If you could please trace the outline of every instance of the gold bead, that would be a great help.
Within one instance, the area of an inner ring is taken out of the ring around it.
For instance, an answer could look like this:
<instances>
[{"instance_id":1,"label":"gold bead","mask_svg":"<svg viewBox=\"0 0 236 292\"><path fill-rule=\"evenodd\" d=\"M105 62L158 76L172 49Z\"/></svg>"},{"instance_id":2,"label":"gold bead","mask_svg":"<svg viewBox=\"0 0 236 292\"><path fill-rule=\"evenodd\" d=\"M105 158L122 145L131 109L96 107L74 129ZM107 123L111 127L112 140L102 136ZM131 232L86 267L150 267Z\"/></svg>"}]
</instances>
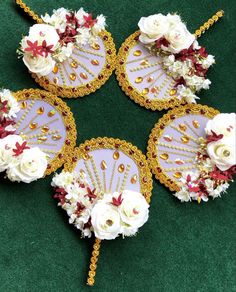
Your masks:
<instances>
[{"instance_id":1,"label":"gold bead","mask_svg":"<svg viewBox=\"0 0 236 292\"><path fill-rule=\"evenodd\" d=\"M135 51L134 51L133 55L136 56L141 56L142 52L141 50L137 50Z\"/></svg>"}]
</instances>

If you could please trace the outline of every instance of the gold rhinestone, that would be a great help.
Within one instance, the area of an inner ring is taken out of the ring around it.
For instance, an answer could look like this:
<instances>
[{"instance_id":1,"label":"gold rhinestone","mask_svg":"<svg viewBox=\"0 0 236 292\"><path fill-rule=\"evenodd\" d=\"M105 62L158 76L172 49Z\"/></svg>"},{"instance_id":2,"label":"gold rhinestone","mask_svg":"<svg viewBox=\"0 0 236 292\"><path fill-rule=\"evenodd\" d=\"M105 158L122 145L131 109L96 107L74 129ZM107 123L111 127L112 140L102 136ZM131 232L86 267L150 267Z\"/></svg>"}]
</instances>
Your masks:
<instances>
[{"instance_id":1,"label":"gold rhinestone","mask_svg":"<svg viewBox=\"0 0 236 292\"><path fill-rule=\"evenodd\" d=\"M136 174L132 176L131 179L131 183L134 184L137 182L137 175Z\"/></svg>"},{"instance_id":2,"label":"gold rhinestone","mask_svg":"<svg viewBox=\"0 0 236 292\"><path fill-rule=\"evenodd\" d=\"M147 82L149 82L149 83L153 81L154 79L154 77L150 76L147 78Z\"/></svg>"},{"instance_id":3,"label":"gold rhinestone","mask_svg":"<svg viewBox=\"0 0 236 292\"><path fill-rule=\"evenodd\" d=\"M75 73L71 73L69 76L72 81L75 81L76 77L77 77Z\"/></svg>"},{"instance_id":4,"label":"gold rhinestone","mask_svg":"<svg viewBox=\"0 0 236 292\"><path fill-rule=\"evenodd\" d=\"M56 141L61 139L62 138L61 135L53 135L52 138L52 140Z\"/></svg>"},{"instance_id":5,"label":"gold rhinestone","mask_svg":"<svg viewBox=\"0 0 236 292\"><path fill-rule=\"evenodd\" d=\"M138 77L135 79L135 83L140 83L144 80L143 79L142 77Z\"/></svg>"},{"instance_id":6,"label":"gold rhinestone","mask_svg":"<svg viewBox=\"0 0 236 292\"><path fill-rule=\"evenodd\" d=\"M86 153L83 155L83 159L86 160L90 159L90 157L88 153Z\"/></svg>"},{"instance_id":7,"label":"gold rhinestone","mask_svg":"<svg viewBox=\"0 0 236 292\"><path fill-rule=\"evenodd\" d=\"M92 61L91 59L91 64L95 66L98 66L99 65L99 61L97 59L93 59Z\"/></svg>"},{"instance_id":8,"label":"gold rhinestone","mask_svg":"<svg viewBox=\"0 0 236 292\"><path fill-rule=\"evenodd\" d=\"M29 128L32 130L37 128L38 124L34 122L29 124Z\"/></svg>"},{"instance_id":9,"label":"gold rhinestone","mask_svg":"<svg viewBox=\"0 0 236 292\"><path fill-rule=\"evenodd\" d=\"M82 72L81 71L80 76L82 79L88 79L88 77L86 73Z\"/></svg>"},{"instance_id":10,"label":"gold rhinestone","mask_svg":"<svg viewBox=\"0 0 236 292\"><path fill-rule=\"evenodd\" d=\"M91 45L91 49L92 48L95 50L100 50L100 45L97 43L95 43Z\"/></svg>"},{"instance_id":11,"label":"gold rhinestone","mask_svg":"<svg viewBox=\"0 0 236 292\"><path fill-rule=\"evenodd\" d=\"M160 155L160 158L164 160L167 160L169 157L170 156L166 153L164 153Z\"/></svg>"},{"instance_id":12,"label":"gold rhinestone","mask_svg":"<svg viewBox=\"0 0 236 292\"><path fill-rule=\"evenodd\" d=\"M200 127L200 125L198 121L197 120L193 120L192 125L193 123L193 125L196 129Z\"/></svg>"},{"instance_id":13,"label":"gold rhinestone","mask_svg":"<svg viewBox=\"0 0 236 292\"><path fill-rule=\"evenodd\" d=\"M52 110L48 112L48 117L51 117L55 115L56 113L56 111L54 110Z\"/></svg>"},{"instance_id":14,"label":"gold rhinestone","mask_svg":"<svg viewBox=\"0 0 236 292\"><path fill-rule=\"evenodd\" d=\"M78 67L78 63L76 61L72 61L70 64L71 67L73 68L77 68Z\"/></svg>"},{"instance_id":15,"label":"gold rhinestone","mask_svg":"<svg viewBox=\"0 0 236 292\"><path fill-rule=\"evenodd\" d=\"M174 176L177 180L178 179L182 177L182 173L180 172L176 172L173 174L173 178Z\"/></svg>"},{"instance_id":16,"label":"gold rhinestone","mask_svg":"<svg viewBox=\"0 0 236 292\"><path fill-rule=\"evenodd\" d=\"M142 94L145 95L148 93L149 93L149 89L148 88L144 88L142 91Z\"/></svg>"},{"instance_id":17,"label":"gold rhinestone","mask_svg":"<svg viewBox=\"0 0 236 292\"><path fill-rule=\"evenodd\" d=\"M48 132L50 128L47 126L43 126L41 129L41 130L43 133L47 133Z\"/></svg>"},{"instance_id":18,"label":"gold rhinestone","mask_svg":"<svg viewBox=\"0 0 236 292\"><path fill-rule=\"evenodd\" d=\"M57 65L55 65L53 71L54 74L57 74L59 69Z\"/></svg>"},{"instance_id":19,"label":"gold rhinestone","mask_svg":"<svg viewBox=\"0 0 236 292\"><path fill-rule=\"evenodd\" d=\"M173 140L173 137L169 136L170 135L166 135L163 137L165 141L170 142Z\"/></svg>"},{"instance_id":20,"label":"gold rhinestone","mask_svg":"<svg viewBox=\"0 0 236 292\"><path fill-rule=\"evenodd\" d=\"M182 124L179 124L179 129L183 131L186 131L187 128L186 125Z\"/></svg>"},{"instance_id":21,"label":"gold rhinestone","mask_svg":"<svg viewBox=\"0 0 236 292\"><path fill-rule=\"evenodd\" d=\"M118 168L118 171L121 173L123 173L125 169L125 168L124 164L120 164Z\"/></svg>"},{"instance_id":22,"label":"gold rhinestone","mask_svg":"<svg viewBox=\"0 0 236 292\"><path fill-rule=\"evenodd\" d=\"M20 106L22 110L23 109L26 109L27 107L27 102L25 101L23 101Z\"/></svg>"},{"instance_id":23,"label":"gold rhinestone","mask_svg":"<svg viewBox=\"0 0 236 292\"><path fill-rule=\"evenodd\" d=\"M114 160L118 160L120 156L119 152L117 151L116 150L113 154L113 158Z\"/></svg>"},{"instance_id":24,"label":"gold rhinestone","mask_svg":"<svg viewBox=\"0 0 236 292\"><path fill-rule=\"evenodd\" d=\"M37 114L42 115L44 112L44 107L39 107L37 111Z\"/></svg>"},{"instance_id":25,"label":"gold rhinestone","mask_svg":"<svg viewBox=\"0 0 236 292\"><path fill-rule=\"evenodd\" d=\"M143 53L142 52L141 50L138 50L134 51L133 55L135 56L139 56Z\"/></svg>"},{"instance_id":26,"label":"gold rhinestone","mask_svg":"<svg viewBox=\"0 0 236 292\"><path fill-rule=\"evenodd\" d=\"M107 165L105 161L103 160L102 159L101 165L100 165L102 170L106 170L107 169Z\"/></svg>"},{"instance_id":27,"label":"gold rhinestone","mask_svg":"<svg viewBox=\"0 0 236 292\"><path fill-rule=\"evenodd\" d=\"M186 144L189 142L189 138L186 136L182 136L181 139L182 142Z\"/></svg>"},{"instance_id":28,"label":"gold rhinestone","mask_svg":"<svg viewBox=\"0 0 236 292\"><path fill-rule=\"evenodd\" d=\"M144 59L146 60L142 60L140 63L140 65L144 66L149 64L148 60Z\"/></svg>"},{"instance_id":29,"label":"gold rhinestone","mask_svg":"<svg viewBox=\"0 0 236 292\"><path fill-rule=\"evenodd\" d=\"M56 78L53 78L53 82L56 84L58 84L59 80L58 77L54 77Z\"/></svg>"},{"instance_id":30,"label":"gold rhinestone","mask_svg":"<svg viewBox=\"0 0 236 292\"><path fill-rule=\"evenodd\" d=\"M169 92L170 96L174 96L176 93L177 92L176 89L171 89Z\"/></svg>"},{"instance_id":31,"label":"gold rhinestone","mask_svg":"<svg viewBox=\"0 0 236 292\"><path fill-rule=\"evenodd\" d=\"M47 141L47 137L45 136L40 137L38 138L38 142L43 142Z\"/></svg>"}]
</instances>

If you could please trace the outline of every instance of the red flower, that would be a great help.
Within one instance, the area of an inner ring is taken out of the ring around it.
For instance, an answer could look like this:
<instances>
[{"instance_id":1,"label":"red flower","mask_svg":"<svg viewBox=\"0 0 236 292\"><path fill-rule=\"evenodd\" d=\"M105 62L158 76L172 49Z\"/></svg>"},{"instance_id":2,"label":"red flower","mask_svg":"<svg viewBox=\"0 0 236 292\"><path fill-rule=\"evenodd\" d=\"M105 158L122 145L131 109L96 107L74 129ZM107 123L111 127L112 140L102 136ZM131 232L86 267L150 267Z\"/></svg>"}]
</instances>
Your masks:
<instances>
[{"instance_id":1,"label":"red flower","mask_svg":"<svg viewBox=\"0 0 236 292\"><path fill-rule=\"evenodd\" d=\"M89 198L92 203L93 199L96 199L97 197L95 193L96 189L91 190L90 187L87 187L87 191L88 193L84 196L87 197L85 196L89 197Z\"/></svg>"},{"instance_id":2,"label":"red flower","mask_svg":"<svg viewBox=\"0 0 236 292\"><path fill-rule=\"evenodd\" d=\"M70 14L66 15L66 17L67 23L70 24L74 25L76 28L79 28L80 26L78 19L76 18L74 13L72 13L69 15Z\"/></svg>"},{"instance_id":3,"label":"red flower","mask_svg":"<svg viewBox=\"0 0 236 292\"><path fill-rule=\"evenodd\" d=\"M177 87L179 85L186 85L186 82L184 78L182 77L178 78L180 79L175 80L175 87Z\"/></svg>"},{"instance_id":4,"label":"red flower","mask_svg":"<svg viewBox=\"0 0 236 292\"><path fill-rule=\"evenodd\" d=\"M89 16L85 16L85 15L83 16L85 23L84 22L84 27L89 28L93 27L96 22L97 24L97 19L92 19L92 14L87 15Z\"/></svg>"},{"instance_id":5,"label":"red flower","mask_svg":"<svg viewBox=\"0 0 236 292\"><path fill-rule=\"evenodd\" d=\"M5 118L1 118L0 116L0 138L4 138L9 135L12 134L14 134L15 130L13 131L7 131L6 128L7 127L10 125L14 125L16 123L12 120L9 120Z\"/></svg>"},{"instance_id":6,"label":"red flower","mask_svg":"<svg viewBox=\"0 0 236 292\"><path fill-rule=\"evenodd\" d=\"M157 40L156 40L155 44L156 42L156 47L159 48L161 48L161 46L168 47L170 43L167 41L169 40L167 40L163 37L161 38Z\"/></svg>"},{"instance_id":7,"label":"red flower","mask_svg":"<svg viewBox=\"0 0 236 292\"><path fill-rule=\"evenodd\" d=\"M223 180L228 181L232 179L232 175L236 173L236 167L234 166L229 169L230 170L224 171L220 171L216 166L214 169L210 174L210 177L214 179L215 180Z\"/></svg>"},{"instance_id":8,"label":"red flower","mask_svg":"<svg viewBox=\"0 0 236 292\"><path fill-rule=\"evenodd\" d=\"M76 215L79 216L80 216L81 212L85 209L85 207L82 203L78 202L77 201L77 206Z\"/></svg>"},{"instance_id":9,"label":"red flower","mask_svg":"<svg viewBox=\"0 0 236 292\"><path fill-rule=\"evenodd\" d=\"M26 49L25 47L25 52L32 52L33 56L36 57L38 55L42 56L42 46L38 46L38 41L32 42L29 40L27 40L28 47Z\"/></svg>"},{"instance_id":10,"label":"red flower","mask_svg":"<svg viewBox=\"0 0 236 292\"><path fill-rule=\"evenodd\" d=\"M112 197L112 202L111 202L113 205L117 207L121 205L123 201L122 195L121 193L117 199L114 197Z\"/></svg>"},{"instance_id":11,"label":"red flower","mask_svg":"<svg viewBox=\"0 0 236 292\"><path fill-rule=\"evenodd\" d=\"M31 148L27 146L27 142L26 141L21 144L23 145L18 144L20 143L18 142L17 141L15 146L17 147L14 149L13 148L13 152L16 154L12 155L16 157L22 154L24 150L29 149Z\"/></svg>"},{"instance_id":12,"label":"red flower","mask_svg":"<svg viewBox=\"0 0 236 292\"><path fill-rule=\"evenodd\" d=\"M48 45L47 47L47 44L45 40L42 42L41 51L42 55L44 53L45 58L49 56L48 55L49 53L53 53L54 51L52 50L53 46L54 45Z\"/></svg>"},{"instance_id":13,"label":"red flower","mask_svg":"<svg viewBox=\"0 0 236 292\"><path fill-rule=\"evenodd\" d=\"M65 202L65 197L67 194L67 193L64 188L55 188L55 195L53 197L61 201L59 202L63 205Z\"/></svg>"},{"instance_id":14,"label":"red flower","mask_svg":"<svg viewBox=\"0 0 236 292\"><path fill-rule=\"evenodd\" d=\"M206 72L207 74L208 69L204 69L201 64L194 64L195 70L195 74L198 76L206 78L204 77L206 77Z\"/></svg>"},{"instance_id":15,"label":"red flower","mask_svg":"<svg viewBox=\"0 0 236 292\"><path fill-rule=\"evenodd\" d=\"M223 138L223 134L220 134L218 135L213 131L211 129L212 135L207 135L206 140L207 138L207 144L213 142L217 141Z\"/></svg>"},{"instance_id":16,"label":"red flower","mask_svg":"<svg viewBox=\"0 0 236 292\"><path fill-rule=\"evenodd\" d=\"M207 54L205 47L201 47L198 51L197 49L197 52L201 57L206 58L208 56L208 52Z\"/></svg>"},{"instance_id":17,"label":"red flower","mask_svg":"<svg viewBox=\"0 0 236 292\"><path fill-rule=\"evenodd\" d=\"M2 102L0 97L0 113L3 112L4 113L8 113L9 110L7 104L8 106L8 101L7 100Z\"/></svg>"}]
</instances>

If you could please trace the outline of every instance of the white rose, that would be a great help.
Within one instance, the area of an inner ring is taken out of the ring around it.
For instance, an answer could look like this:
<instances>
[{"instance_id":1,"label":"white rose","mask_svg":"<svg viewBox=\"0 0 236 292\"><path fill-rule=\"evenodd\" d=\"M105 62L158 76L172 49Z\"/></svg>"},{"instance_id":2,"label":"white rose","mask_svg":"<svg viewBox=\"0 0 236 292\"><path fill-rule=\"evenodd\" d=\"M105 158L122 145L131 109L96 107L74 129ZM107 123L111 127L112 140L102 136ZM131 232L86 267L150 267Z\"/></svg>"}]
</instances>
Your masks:
<instances>
[{"instance_id":1,"label":"white rose","mask_svg":"<svg viewBox=\"0 0 236 292\"><path fill-rule=\"evenodd\" d=\"M152 15L147 17L142 17L139 22L138 25L141 32L141 34L139 38L140 42L145 43L143 44L148 44L153 42L164 36L164 34L168 31L169 25L167 18L163 15L159 13L159 14Z\"/></svg>"},{"instance_id":2,"label":"white rose","mask_svg":"<svg viewBox=\"0 0 236 292\"><path fill-rule=\"evenodd\" d=\"M23 59L24 64L26 65L30 72L36 73L39 76L45 76L49 74L54 68L56 62L55 62L49 54L47 58L46 58L42 56L33 57L31 54L27 53L25 53Z\"/></svg>"},{"instance_id":3,"label":"white rose","mask_svg":"<svg viewBox=\"0 0 236 292\"><path fill-rule=\"evenodd\" d=\"M44 40L46 41L47 45L47 46L52 45L55 47L59 41L59 36L56 30L52 25L44 24L36 24L31 27L30 26L29 35L29 36L25 38L29 40L32 42L38 41L38 45L41 45Z\"/></svg>"},{"instance_id":4,"label":"white rose","mask_svg":"<svg viewBox=\"0 0 236 292\"><path fill-rule=\"evenodd\" d=\"M76 38L76 42L79 46L82 45L86 45L88 43L90 36L89 30L86 28L81 28L77 29L78 34L77 34L75 38Z\"/></svg>"},{"instance_id":5,"label":"white rose","mask_svg":"<svg viewBox=\"0 0 236 292\"><path fill-rule=\"evenodd\" d=\"M138 228L145 224L148 219L149 211L149 205L146 200L144 196L141 193L128 190L126 190L122 192L122 198L123 200L121 204L118 208L121 217L122 223L122 233L125 235L132 235L136 233ZM117 198L120 194L116 193L112 196Z\"/></svg>"},{"instance_id":6,"label":"white rose","mask_svg":"<svg viewBox=\"0 0 236 292\"><path fill-rule=\"evenodd\" d=\"M114 239L118 236L121 231L121 228L120 215L116 207L112 206L112 205L102 201L99 201L94 207L91 212L91 221L94 231L96 237L102 240L103 239L108 239L106 240Z\"/></svg>"},{"instance_id":7,"label":"white rose","mask_svg":"<svg viewBox=\"0 0 236 292\"><path fill-rule=\"evenodd\" d=\"M177 90L177 97L180 99L184 98L185 99L187 103L196 103L196 99L199 99L199 97L198 97L194 94L190 88L186 87L183 85L178 85Z\"/></svg>"},{"instance_id":8,"label":"white rose","mask_svg":"<svg viewBox=\"0 0 236 292\"><path fill-rule=\"evenodd\" d=\"M15 118L17 113L21 110L20 109L19 105L17 101L11 93L10 90L6 89L2 89L0 92L0 98L1 102L7 101L8 103L7 105L9 109L8 112L9 113L2 113L2 116L6 118Z\"/></svg>"},{"instance_id":9,"label":"white rose","mask_svg":"<svg viewBox=\"0 0 236 292\"><path fill-rule=\"evenodd\" d=\"M1 172L5 171L8 167L17 163L17 159L14 155L13 149L15 148L17 141L20 145L21 144L23 143L23 139L18 135L8 135L8 136L2 139L0 139L0 172Z\"/></svg>"},{"instance_id":10,"label":"white rose","mask_svg":"<svg viewBox=\"0 0 236 292\"><path fill-rule=\"evenodd\" d=\"M38 147L34 147L34 148L24 150L22 154L19 157L19 164L8 169L7 171L7 175L10 180L19 182L22 181L26 183L29 183L33 181L43 177L47 167L47 157L45 153L41 151Z\"/></svg>"},{"instance_id":11,"label":"white rose","mask_svg":"<svg viewBox=\"0 0 236 292\"><path fill-rule=\"evenodd\" d=\"M165 50L169 51L176 54L177 53L178 53L184 49L188 49L194 41L195 39L194 35L189 32L186 27L185 24L181 23L177 23L176 25L171 26L171 27L165 35L165 39L170 43L167 49L166 47Z\"/></svg>"},{"instance_id":12,"label":"white rose","mask_svg":"<svg viewBox=\"0 0 236 292\"><path fill-rule=\"evenodd\" d=\"M229 169L231 167L236 164L236 153L235 140L231 137L226 137L217 141L208 143L207 146L207 152L209 156L212 161L221 171L225 171Z\"/></svg>"},{"instance_id":13,"label":"white rose","mask_svg":"<svg viewBox=\"0 0 236 292\"><path fill-rule=\"evenodd\" d=\"M212 131L216 133L218 135L222 134L227 137L228 137L232 136L234 139L235 141L236 122L236 114L234 113L226 114L228 113L223 113L216 115L213 119L208 121L205 128L205 131L207 135L212 135Z\"/></svg>"},{"instance_id":14,"label":"white rose","mask_svg":"<svg viewBox=\"0 0 236 292\"><path fill-rule=\"evenodd\" d=\"M52 25L62 33L64 32L67 24L66 21L66 15L70 13L69 10L68 10L64 8L60 8L56 10L53 10L53 13L51 17L47 12L44 16L41 16L44 22Z\"/></svg>"},{"instance_id":15,"label":"white rose","mask_svg":"<svg viewBox=\"0 0 236 292\"><path fill-rule=\"evenodd\" d=\"M106 19L104 15L100 15L97 17L97 21L91 29L91 30L93 34L94 35L98 35L98 33L99 33L103 30L105 29L106 23Z\"/></svg>"},{"instance_id":16,"label":"white rose","mask_svg":"<svg viewBox=\"0 0 236 292\"><path fill-rule=\"evenodd\" d=\"M168 13L166 17L167 20L169 24L169 27L172 28L178 25L183 24L183 23L179 15L175 14L172 14Z\"/></svg>"}]
</instances>

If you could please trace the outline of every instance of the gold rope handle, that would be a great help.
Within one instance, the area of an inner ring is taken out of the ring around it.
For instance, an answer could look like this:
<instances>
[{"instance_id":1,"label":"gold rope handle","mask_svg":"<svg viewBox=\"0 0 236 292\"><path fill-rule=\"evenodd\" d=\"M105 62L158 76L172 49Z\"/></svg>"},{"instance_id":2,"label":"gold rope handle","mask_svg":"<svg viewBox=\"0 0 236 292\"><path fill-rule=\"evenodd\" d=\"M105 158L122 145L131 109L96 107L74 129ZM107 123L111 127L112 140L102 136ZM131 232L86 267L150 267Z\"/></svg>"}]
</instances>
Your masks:
<instances>
[{"instance_id":1,"label":"gold rope handle","mask_svg":"<svg viewBox=\"0 0 236 292\"><path fill-rule=\"evenodd\" d=\"M30 7L25 4L22 0L16 0L16 4L20 6L30 17L38 23L43 23L43 20L33 11L32 11Z\"/></svg>"},{"instance_id":2,"label":"gold rope handle","mask_svg":"<svg viewBox=\"0 0 236 292\"><path fill-rule=\"evenodd\" d=\"M101 252L99 252L101 245L101 240L96 238L93 247L92 255L91 257L89 269L87 281L87 285L92 286L93 286L95 282L95 278L97 265L99 254Z\"/></svg>"},{"instance_id":3,"label":"gold rope handle","mask_svg":"<svg viewBox=\"0 0 236 292\"><path fill-rule=\"evenodd\" d=\"M224 12L225 11L221 10L219 11L215 14L207 21L201 26L196 30L194 34L197 39L199 37L207 30L215 23L221 18L223 17L224 13Z\"/></svg>"}]
</instances>

